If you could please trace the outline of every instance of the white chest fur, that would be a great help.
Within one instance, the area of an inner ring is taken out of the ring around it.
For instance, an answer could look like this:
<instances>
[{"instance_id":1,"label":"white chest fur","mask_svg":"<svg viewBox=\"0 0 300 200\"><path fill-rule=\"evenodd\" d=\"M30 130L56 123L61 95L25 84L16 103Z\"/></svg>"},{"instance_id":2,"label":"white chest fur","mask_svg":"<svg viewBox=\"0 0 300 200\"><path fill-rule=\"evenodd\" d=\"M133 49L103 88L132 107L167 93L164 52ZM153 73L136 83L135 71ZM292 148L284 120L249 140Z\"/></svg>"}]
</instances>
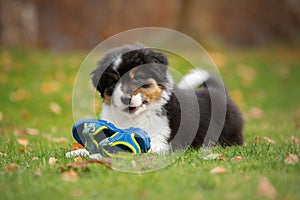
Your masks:
<instances>
[{"instance_id":1,"label":"white chest fur","mask_svg":"<svg viewBox=\"0 0 300 200\"><path fill-rule=\"evenodd\" d=\"M166 115L157 115L156 112L157 109L162 109L155 106L148 109L136 116L131 116L127 113L121 111L112 104L112 105L103 104L101 115L101 119L108 121L112 123L117 127L123 129L131 127L135 127L140 128L147 132L151 140L151 149L155 152L163 152L171 150L168 141L171 131L169 124L168 119Z\"/></svg>"}]
</instances>

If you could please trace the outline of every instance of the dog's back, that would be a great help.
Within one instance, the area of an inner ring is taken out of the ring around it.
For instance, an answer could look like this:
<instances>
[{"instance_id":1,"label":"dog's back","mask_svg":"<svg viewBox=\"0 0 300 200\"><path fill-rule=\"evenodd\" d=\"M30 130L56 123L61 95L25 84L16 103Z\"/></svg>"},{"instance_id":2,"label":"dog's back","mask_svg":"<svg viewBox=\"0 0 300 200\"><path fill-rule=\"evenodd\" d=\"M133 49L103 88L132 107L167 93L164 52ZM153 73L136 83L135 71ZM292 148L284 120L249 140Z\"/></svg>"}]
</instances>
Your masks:
<instances>
[{"instance_id":1,"label":"dog's back","mask_svg":"<svg viewBox=\"0 0 300 200\"><path fill-rule=\"evenodd\" d=\"M178 85L180 87L174 87L171 99L166 106L167 114L172 132L169 140L172 144L173 148L178 148L187 147L190 143L192 147L197 148L203 145L207 145L219 143L223 146L234 145L243 145L243 137L242 133L243 127L243 119L237 107L229 97L222 81L218 78L202 70L193 70L190 74L186 75ZM197 83L199 84L197 89L193 90Z\"/></svg>"}]
</instances>

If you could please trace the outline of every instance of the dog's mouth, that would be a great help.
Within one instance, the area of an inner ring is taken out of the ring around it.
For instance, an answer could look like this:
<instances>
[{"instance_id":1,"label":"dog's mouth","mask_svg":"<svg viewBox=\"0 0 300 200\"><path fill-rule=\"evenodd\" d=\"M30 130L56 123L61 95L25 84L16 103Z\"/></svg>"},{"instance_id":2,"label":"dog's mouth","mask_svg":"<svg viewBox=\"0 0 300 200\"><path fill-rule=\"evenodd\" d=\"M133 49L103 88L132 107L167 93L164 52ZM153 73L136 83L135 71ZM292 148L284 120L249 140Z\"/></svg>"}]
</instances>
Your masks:
<instances>
[{"instance_id":1,"label":"dog's mouth","mask_svg":"<svg viewBox=\"0 0 300 200\"><path fill-rule=\"evenodd\" d=\"M147 105L148 102L147 101L143 101L141 105L137 106L130 106L125 110L129 113L132 114L139 110L139 109L143 108L144 105Z\"/></svg>"}]
</instances>

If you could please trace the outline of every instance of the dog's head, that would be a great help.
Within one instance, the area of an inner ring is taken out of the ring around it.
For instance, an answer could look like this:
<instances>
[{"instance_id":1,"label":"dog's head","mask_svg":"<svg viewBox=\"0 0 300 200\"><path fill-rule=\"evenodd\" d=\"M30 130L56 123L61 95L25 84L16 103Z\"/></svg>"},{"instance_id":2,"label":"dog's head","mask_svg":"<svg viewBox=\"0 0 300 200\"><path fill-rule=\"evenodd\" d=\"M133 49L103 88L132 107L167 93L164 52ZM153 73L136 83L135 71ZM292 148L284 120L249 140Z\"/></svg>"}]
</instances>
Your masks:
<instances>
[{"instance_id":1,"label":"dog's head","mask_svg":"<svg viewBox=\"0 0 300 200\"><path fill-rule=\"evenodd\" d=\"M94 87L100 92L105 104L114 106L125 113L132 115L137 115L157 103L161 103L166 101L166 94L170 89L170 81L167 72L168 61L165 55L152 49L146 48L139 45L133 45L131 46L127 45L120 48L114 49L107 54L98 62L98 66L92 73L92 79Z\"/></svg>"}]
</instances>

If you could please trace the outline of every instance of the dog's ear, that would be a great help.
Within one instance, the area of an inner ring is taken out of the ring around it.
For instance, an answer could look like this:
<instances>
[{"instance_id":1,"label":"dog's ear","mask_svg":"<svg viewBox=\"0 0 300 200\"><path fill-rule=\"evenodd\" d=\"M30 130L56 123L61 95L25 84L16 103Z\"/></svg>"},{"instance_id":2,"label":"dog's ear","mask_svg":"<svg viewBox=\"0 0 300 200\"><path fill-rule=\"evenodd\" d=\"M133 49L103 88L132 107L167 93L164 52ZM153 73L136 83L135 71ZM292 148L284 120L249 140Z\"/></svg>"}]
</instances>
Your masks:
<instances>
[{"instance_id":1,"label":"dog's ear","mask_svg":"<svg viewBox=\"0 0 300 200\"><path fill-rule=\"evenodd\" d=\"M105 61L104 63L101 59L98 63L98 67L91 72L92 79L92 83L95 88L98 90L103 98L106 88L113 86L118 80L118 74L112 69L111 65L108 65L108 67Z\"/></svg>"},{"instance_id":2,"label":"dog's ear","mask_svg":"<svg viewBox=\"0 0 300 200\"><path fill-rule=\"evenodd\" d=\"M152 67L158 74L165 75L167 71L168 65L168 60L165 54L149 49L147 49L145 59L146 63L153 63Z\"/></svg>"}]
</instances>

